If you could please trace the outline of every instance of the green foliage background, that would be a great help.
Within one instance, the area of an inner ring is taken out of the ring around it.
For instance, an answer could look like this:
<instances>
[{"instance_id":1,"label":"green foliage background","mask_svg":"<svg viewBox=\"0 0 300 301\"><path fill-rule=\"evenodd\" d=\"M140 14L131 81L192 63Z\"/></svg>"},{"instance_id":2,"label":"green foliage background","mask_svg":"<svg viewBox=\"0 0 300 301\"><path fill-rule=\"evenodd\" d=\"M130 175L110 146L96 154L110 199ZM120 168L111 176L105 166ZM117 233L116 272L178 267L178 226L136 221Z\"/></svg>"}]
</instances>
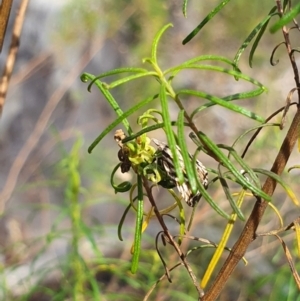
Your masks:
<instances>
[{"instance_id":1,"label":"green foliage background","mask_svg":"<svg viewBox=\"0 0 300 301\"><path fill-rule=\"evenodd\" d=\"M43 168L48 171L45 180L28 179L24 184L20 183L14 193L16 197L26 194L36 194L39 189L44 189L56 198L48 203L42 201L32 204L24 204L24 211L29 212L25 221L29 226L33 218L47 216L49 231L38 236L31 235L23 242L29 255L25 261L33 271L15 287L27 286L20 295L8 285L8 274L17 271L22 260L17 259L10 264L3 265L1 285L3 300L65 300L141 300L152 285L164 272L154 246L154 236L157 232L156 224L150 225L143 237L143 244L138 272L134 276L130 272L131 249L134 233L134 214L130 212L123 227L124 242L117 240L117 225L128 203L128 195L115 194L110 185L109 177L112 167L116 165L118 148L113 141L113 132L103 140L90 156L87 152L87 147L115 117L95 86L89 95L84 84L79 84L70 88L72 103L79 108L83 108L82 104L94 100L99 103L97 120L89 120L78 110L76 114L86 120L80 124L75 121L71 124L72 133L66 140L55 123L46 132L48 141L54 141L52 148L56 158L45 163ZM186 36L216 5L215 1L189 2L186 20L181 14L181 2L175 1L160 2L156 1L77 1L71 1L65 6L57 20L56 30L50 34L59 68L67 71L84 51L96 43L102 47L84 70L96 74L126 66L136 66L143 67L141 59L150 55L151 44L156 33L170 21L175 27L167 31L161 40L158 49L159 62L165 69L196 56L210 54L233 58L244 39L269 11L274 1L231 1L191 42L184 46L180 43ZM263 248L262 241L255 242L246 256L250 264L246 267L240 265L219 300L300 300L297 290L283 258L283 253L277 243L265 239ZM283 75L289 67L282 48L276 53L281 62L275 67L270 66L269 59L274 46L281 41L280 32L272 35L267 31L256 51L252 69L248 64L249 49L244 53L239 65L243 72L263 83L270 90L253 101L243 101L243 105L251 111L260 112L265 117L283 105L292 80L288 72L286 85ZM235 138L248 128L254 126L255 122L218 107L203 115L197 121L198 127L219 143L232 144ZM246 158L251 165L268 169L280 145L285 132L271 127L264 130L255 142ZM179 89L193 87L204 88L220 96L238 93L225 76L204 72L200 77L192 71L183 73L173 84ZM176 269L172 275L172 284L162 280L151 296L151 300L195 300L196 294L188 276L183 269ZM196 236L209 238L218 241L227 222L215 215L207 205L202 204L197 212L191 233ZM124 111L141 100L141 90L144 98L151 96L158 86L154 81L139 80L119 87L113 94ZM44 256L54 243L60 240L68 241L67 251L57 260L37 267L34 263ZM189 257L193 268L199 277L203 274L213 253L212 249L195 252ZM296 212L283 190L279 188L273 204L280 206L281 213L288 220ZM284 179L299 196L299 182L296 172L283 174ZM179 260L171 249L165 248L162 253L174 264ZM213 185L211 189L214 199L220 199L221 206L227 206L225 199ZM269 219L260 231L267 231L279 225L277 220ZM238 221L233 233L232 244L239 233L242 223ZM198 100L190 97L185 104L188 109L194 107ZM216 163L210 157L206 156L200 159L209 167ZM186 250L197 243L184 241L182 247ZM296 152L290 161L291 165L298 163L299 156ZM135 126L139 112L130 117L131 124ZM15 243L2 250L4 254L17 247ZM100 59L100 70L96 70L92 63ZM294 236L284 238L292 247ZM244 213L253 205L245 203ZM159 194L162 199L167 199L167 194ZM237 151L245 147L242 142ZM159 138L166 140L160 131ZM195 146L191 144L188 149L194 150ZM141 130L136 124L134 131ZM13 204L9 213L14 212Z\"/></svg>"}]
</instances>

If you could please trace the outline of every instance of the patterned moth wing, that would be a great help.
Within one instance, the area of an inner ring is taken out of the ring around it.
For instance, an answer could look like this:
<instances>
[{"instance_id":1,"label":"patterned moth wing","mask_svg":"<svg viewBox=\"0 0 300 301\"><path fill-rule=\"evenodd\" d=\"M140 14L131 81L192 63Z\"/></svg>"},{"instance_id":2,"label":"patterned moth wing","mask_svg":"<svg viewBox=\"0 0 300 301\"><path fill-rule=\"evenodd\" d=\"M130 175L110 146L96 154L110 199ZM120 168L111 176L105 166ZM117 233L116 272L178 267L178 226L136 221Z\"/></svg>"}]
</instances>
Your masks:
<instances>
[{"instance_id":1,"label":"patterned moth wing","mask_svg":"<svg viewBox=\"0 0 300 301\"><path fill-rule=\"evenodd\" d=\"M174 183L174 187L176 186L181 195L183 199L189 206L194 207L198 202L200 200L201 194L199 191L195 194L192 192L185 169L184 163L180 148L176 146L177 155L179 159L179 162L183 171L184 176L185 180L183 184L179 184L173 162L173 158L172 153L168 145L156 139L151 139L157 146L160 153L157 159L157 163L160 168L168 175L169 181ZM208 174L206 169L204 165L198 160L196 160L196 168L197 174L204 187L206 188L208 184ZM194 158L189 154L191 161Z\"/></svg>"}]
</instances>

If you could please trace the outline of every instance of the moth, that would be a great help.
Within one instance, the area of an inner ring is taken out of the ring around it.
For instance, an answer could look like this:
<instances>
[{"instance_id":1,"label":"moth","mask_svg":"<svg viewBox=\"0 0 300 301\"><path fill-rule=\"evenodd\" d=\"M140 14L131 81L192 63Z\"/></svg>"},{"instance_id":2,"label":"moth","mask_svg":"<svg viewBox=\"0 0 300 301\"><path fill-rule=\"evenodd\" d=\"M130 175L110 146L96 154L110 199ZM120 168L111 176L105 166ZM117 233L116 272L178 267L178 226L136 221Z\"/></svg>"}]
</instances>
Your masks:
<instances>
[{"instance_id":1,"label":"moth","mask_svg":"<svg viewBox=\"0 0 300 301\"><path fill-rule=\"evenodd\" d=\"M176 187L180 193L183 199L190 207L194 207L199 201L201 197L200 190L195 194L192 192L185 169L184 162L180 148L176 145L176 150L180 165L182 169L184 176L185 180L183 184L179 184L177 177L173 161L172 153L170 149L167 144L158 140L153 138L152 141L157 145L159 154L156 160L158 165L166 174L168 178L168 182L170 186ZM208 185L208 173L204 165L200 161L196 159L196 167L197 175L200 181L206 189ZM190 159L193 160L193 156L189 154Z\"/></svg>"},{"instance_id":2,"label":"moth","mask_svg":"<svg viewBox=\"0 0 300 301\"><path fill-rule=\"evenodd\" d=\"M163 173L162 179L158 184L165 188L171 189L176 187L180 193L183 199L189 206L194 207L199 201L201 197L200 191L196 192L195 194L192 192L185 168L180 146L176 146L177 155L184 175L184 183L180 184L177 177L174 165L172 153L170 149L167 144L158 140L153 138L152 141L156 144L157 148L155 155L152 162L148 162L148 164L156 164ZM130 153L128 147L121 141L126 138L125 133L121 130L116 130L114 137L120 148L118 152L118 157L121 163L121 172L124 173L128 172L132 166L132 164L129 158ZM208 174L206 168L199 160L195 160L197 175L200 181L206 189L208 185ZM189 154L191 161L193 160L193 157Z\"/></svg>"}]
</instances>

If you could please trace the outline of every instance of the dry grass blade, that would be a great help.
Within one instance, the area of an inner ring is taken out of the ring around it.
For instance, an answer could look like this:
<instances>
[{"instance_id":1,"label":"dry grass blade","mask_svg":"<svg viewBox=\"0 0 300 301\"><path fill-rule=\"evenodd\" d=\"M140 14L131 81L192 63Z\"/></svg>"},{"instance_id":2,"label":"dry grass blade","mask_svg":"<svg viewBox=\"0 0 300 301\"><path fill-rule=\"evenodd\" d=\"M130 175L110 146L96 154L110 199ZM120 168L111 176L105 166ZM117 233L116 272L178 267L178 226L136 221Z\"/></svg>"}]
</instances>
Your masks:
<instances>
[{"instance_id":1,"label":"dry grass blade","mask_svg":"<svg viewBox=\"0 0 300 301\"><path fill-rule=\"evenodd\" d=\"M285 243L282 239L281 237L276 234L273 236L277 237L280 242L282 246L288 262L293 276L297 285L299 290L300 290L300 278L298 273L292 260L292 257L288 248Z\"/></svg>"},{"instance_id":2,"label":"dry grass blade","mask_svg":"<svg viewBox=\"0 0 300 301\"><path fill-rule=\"evenodd\" d=\"M285 227L280 228L276 230L271 231L264 233L259 234L256 236L275 236L280 242L282 246L292 273L299 290L300 290L300 277L297 271L293 262L292 257L288 248L283 240L278 234L291 229L294 229L296 233L296 237L299 256L300 256L300 228L299 221L300 223L300 218L298 217L297 219L292 222L292 223Z\"/></svg>"},{"instance_id":3,"label":"dry grass blade","mask_svg":"<svg viewBox=\"0 0 300 301\"><path fill-rule=\"evenodd\" d=\"M53 112L64 95L71 85L76 79L78 75L87 64L90 60L99 50L102 46L102 40L100 40L89 47L82 56L78 63L74 65L74 66L66 76L60 87L55 91L53 93L44 108L30 136L24 145L20 150L7 176L6 182L0 194L0 214L2 214L4 210L6 204L10 198L15 188L20 173L26 161L30 154L37 145L42 135L46 129Z\"/></svg>"},{"instance_id":4,"label":"dry grass blade","mask_svg":"<svg viewBox=\"0 0 300 301\"><path fill-rule=\"evenodd\" d=\"M13 0L3 0L0 6L0 52L1 52L5 36L5 34L9 18L12 4Z\"/></svg>"},{"instance_id":5,"label":"dry grass blade","mask_svg":"<svg viewBox=\"0 0 300 301\"><path fill-rule=\"evenodd\" d=\"M298 219L294 221L295 231L296 233L297 247L299 259L300 257L300 230L299 217Z\"/></svg>"},{"instance_id":6,"label":"dry grass blade","mask_svg":"<svg viewBox=\"0 0 300 301\"><path fill-rule=\"evenodd\" d=\"M8 86L15 62L17 53L19 46L20 37L22 29L26 11L29 1L30 0L23 0L20 4L20 6L16 16L13 30L12 34L12 38L9 52L3 74L1 78L0 87L0 114L2 114L3 108L5 102L5 98L7 93ZM0 13L2 13L2 4ZM4 2L8 2L4 0L3 4L4 6Z\"/></svg>"},{"instance_id":7,"label":"dry grass blade","mask_svg":"<svg viewBox=\"0 0 300 301\"><path fill-rule=\"evenodd\" d=\"M147 293L144 298L143 301L147 301L153 291L160 282L166 277L167 277L167 274L166 273L160 277L152 286ZM170 268L169 272L170 271L171 271L178 267L179 266L183 265L182 261L181 263L176 264L174 267Z\"/></svg>"}]
</instances>

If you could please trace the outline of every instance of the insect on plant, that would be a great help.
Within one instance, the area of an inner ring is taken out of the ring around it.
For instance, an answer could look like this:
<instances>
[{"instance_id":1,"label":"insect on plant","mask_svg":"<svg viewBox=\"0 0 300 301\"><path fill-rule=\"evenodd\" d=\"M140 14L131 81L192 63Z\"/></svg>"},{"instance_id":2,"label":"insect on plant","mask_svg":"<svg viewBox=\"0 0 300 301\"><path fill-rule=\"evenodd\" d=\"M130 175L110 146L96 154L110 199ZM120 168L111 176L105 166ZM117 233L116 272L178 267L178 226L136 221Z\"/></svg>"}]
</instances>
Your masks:
<instances>
[{"instance_id":1,"label":"insect on plant","mask_svg":"<svg viewBox=\"0 0 300 301\"><path fill-rule=\"evenodd\" d=\"M173 157L170 149L167 144L156 139L151 139L158 147L157 151L160 155L157 156L157 163L159 167L163 169L169 178L173 181L181 195L183 200L190 206L193 207L197 204L201 197L201 193L199 191L195 194L192 192L185 169L184 163L181 151L179 147L180 146L176 146L176 150L180 165L183 171L184 177L184 181L181 185L178 181L175 170L173 161ZM196 167L197 175L205 188L207 188L208 182L208 174L206 169L204 165L198 160L196 160ZM189 154L191 161L193 160L193 157Z\"/></svg>"},{"instance_id":2,"label":"insect on plant","mask_svg":"<svg viewBox=\"0 0 300 301\"><path fill-rule=\"evenodd\" d=\"M156 151L148 157L148 161L143 161L141 165L142 167L143 173L148 175L148 179L165 188L171 189L177 187L177 188L181 195L183 200L187 203L188 206L193 207L198 203L201 197L201 193L198 191L195 193L192 192L185 168L181 150L177 144L176 150L180 165L184 175L184 183L179 183L174 165L172 152L166 143L162 142L154 138L152 140L157 147ZM115 141L117 142L120 148L118 153L118 157L121 163L120 166L122 173L127 173L132 166L136 173L139 169L135 166L136 156L141 157L141 155L135 153L134 159L132 156L132 148L127 145L122 143L122 140L126 138L126 136L122 130L117 130L114 136ZM205 189L208 185L208 173L204 165L199 160L195 160L197 176ZM189 153L190 160L192 161L193 157ZM137 139L137 144L140 144L138 137ZM151 145L148 149L152 151Z\"/></svg>"},{"instance_id":3,"label":"insect on plant","mask_svg":"<svg viewBox=\"0 0 300 301\"><path fill-rule=\"evenodd\" d=\"M261 114L250 110L234 101L254 98L268 90L262 83L240 71L240 60L244 51L249 45L253 45L250 51L249 62L252 68L253 56L271 18L280 16L280 20L270 30L275 31L283 27L284 42L280 42L273 51L269 62L275 67L274 55L279 45L285 44L294 74L295 86L289 93L288 100L299 87L299 74L294 55L297 48L291 45L289 37L289 29L300 28L294 17L299 14L299 5L292 9L292 1L279 1L259 23L244 41L233 59L213 54L199 55L181 63L163 70L158 62L157 51L160 39L164 33L173 24L167 24L155 35L151 50L151 56L142 60L152 68L124 67L108 71L96 76L85 72L81 77L83 82L90 82L87 90L96 85L117 116L92 143L88 149L90 153L111 130L122 123L129 137L121 130L116 131L115 139L119 146L118 155L120 162L114 169L111 175L111 183L116 192L130 192L130 201L120 221L118 228L118 237L123 240L121 230L126 216L130 209L134 209L136 215L134 240L131 250L132 256L131 273L136 273L142 248L142 234L148 226L152 218L156 218L162 229L156 236L156 249L165 270L164 275L151 287L144 300L148 300L150 294L160 281L166 278L171 282L170 272L183 265L190 276L198 295L198 300L216 300L238 263L244 256L250 244L260 236L273 235L280 240L297 286L300 287L300 279L286 244L279 235L283 228L283 219L273 203L276 185L280 184L297 207L299 202L292 190L281 178L294 146L299 139L300 112L298 99L298 109L290 126L270 170L263 169L244 156L260 132L270 126L275 128L279 125L269 121L284 109L284 117L291 103L266 118L264 110ZM235 114L256 122L255 126L238 136L233 144L221 144L210 138L210 134L199 130L195 123L195 116L207 109L219 106ZM192 212L190 220L186 228L186 214L178 196L172 191L176 187L182 199L194 209L202 196L215 212L228 221L219 243L207 239L187 235L191 228L195 209ZM223 75L236 80L237 84L232 84L234 94L228 94L226 89L222 91L207 91L205 85L200 89L177 89L172 81L180 72L192 69L198 72L206 71ZM158 90L153 89L153 94L145 99L143 94L124 112L110 90L124 84L141 78L151 78L160 84ZM218 167L208 169L214 177L212 181L219 187L230 206L231 213L224 211L219 205L219 193L213 198L206 190L208 183L208 174L204 165L186 150L184 137L186 127L194 131L190 137L198 147L215 160ZM216 249L200 282L188 262L188 256L194 251L204 251L208 245ZM261 234L257 231L267 208L274 209L280 220L281 228ZM174 205L162 209L157 206L151 189L157 184L169 191L176 201ZM178 255L180 263L170 267L164 260L159 248L160 236L164 246L168 243ZM230 0L221 3L181 42L186 45ZM114 174L119 168L123 174L132 170L136 175L135 183L125 182L115 185ZM244 228L233 247L227 247L227 243L238 217ZM229 255L210 287L206 289L217 266L225 250L229 250ZM145 135L161 128L166 134L168 144L156 139L151 139ZM187 251L181 249L182 239L198 240L200 245ZM137 121L142 130L135 135L128 119L134 114L140 114ZM190 112L184 106L189 97L195 97L202 102ZM255 203L251 211L244 215L241 206L250 197ZM236 147L237 143L244 144L248 134L255 130L254 136L246 143L245 151L240 155ZM169 217L178 223L179 234L173 234L175 227L169 229L168 224ZM178 118L170 117L170 103L175 104L178 109ZM289 224L295 226L297 241L299 246L299 222L296 220ZM122 75L121 79L112 80L108 83L102 79L113 75ZM139 113L142 107L149 106L152 101L158 101L143 114ZM144 205L145 195L152 206L148 212ZM239 86L241 82L252 85L249 90ZM178 209L178 214L168 214L174 208ZM184 1L184 16L188 1ZM292 27L288 29L287 24L293 21ZM255 149L256 157L261 153ZM263 183L261 176L266 178Z\"/></svg>"}]
</instances>

